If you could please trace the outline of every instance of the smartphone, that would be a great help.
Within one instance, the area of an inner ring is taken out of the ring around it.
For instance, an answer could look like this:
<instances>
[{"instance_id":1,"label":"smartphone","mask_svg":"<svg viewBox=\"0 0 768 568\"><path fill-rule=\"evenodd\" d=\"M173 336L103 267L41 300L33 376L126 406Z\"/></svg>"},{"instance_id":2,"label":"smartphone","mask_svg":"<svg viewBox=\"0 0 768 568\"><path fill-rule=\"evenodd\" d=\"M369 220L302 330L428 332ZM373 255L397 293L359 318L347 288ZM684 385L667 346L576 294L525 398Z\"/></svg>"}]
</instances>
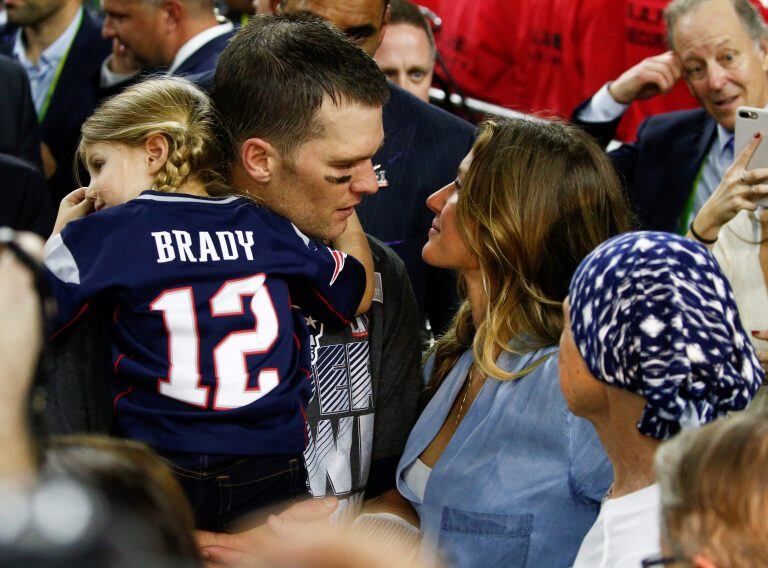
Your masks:
<instances>
[{"instance_id":1,"label":"smartphone","mask_svg":"<svg viewBox=\"0 0 768 568\"><path fill-rule=\"evenodd\" d=\"M737 110L735 130L734 151L734 157L738 155L751 140L757 132L762 133L763 137L768 137L768 110L762 108L744 107L739 107ZM768 144L763 140L760 144L747 165L747 169L768 168ZM762 207L768 207L768 196L754 202Z\"/></svg>"}]
</instances>

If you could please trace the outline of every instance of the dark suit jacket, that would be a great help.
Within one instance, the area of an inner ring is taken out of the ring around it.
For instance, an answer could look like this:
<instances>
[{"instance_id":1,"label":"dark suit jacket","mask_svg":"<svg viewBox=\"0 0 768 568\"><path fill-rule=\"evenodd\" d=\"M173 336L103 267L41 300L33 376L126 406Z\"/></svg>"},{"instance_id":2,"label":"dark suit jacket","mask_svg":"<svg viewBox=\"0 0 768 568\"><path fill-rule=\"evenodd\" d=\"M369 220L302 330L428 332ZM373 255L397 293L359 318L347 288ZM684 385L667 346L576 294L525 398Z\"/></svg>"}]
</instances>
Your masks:
<instances>
[{"instance_id":1,"label":"dark suit jacket","mask_svg":"<svg viewBox=\"0 0 768 568\"><path fill-rule=\"evenodd\" d=\"M235 29L210 40L187 58L174 72L173 76L182 76L194 83L203 90L208 92L212 86L215 69L219 57L229 41L239 28ZM163 76L168 69L150 69L143 71L139 74L124 81L103 89L102 96L112 96L119 93L131 85L151 77Z\"/></svg>"},{"instance_id":2,"label":"dark suit jacket","mask_svg":"<svg viewBox=\"0 0 768 568\"><path fill-rule=\"evenodd\" d=\"M40 154L40 133L36 115L30 92L29 82L23 67L11 58L0 54L0 153L8 154L22 158L33 164L42 172L42 164Z\"/></svg>"},{"instance_id":3,"label":"dark suit jacket","mask_svg":"<svg viewBox=\"0 0 768 568\"><path fill-rule=\"evenodd\" d=\"M111 42L102 38L100 23L86 11L82 23L76 35L41 127L41 139L49 148L57 164L57 170L48 182L53 197L56 202L77 187L73 172L74 157L78 145L82 123L90 116L97 105L100 97L99 85L101 61L111 52ZM9 25L0 45L0 51L9 55L12 54L14 40L17 28Z\"/></svg>"},{"instance_id":4,"label":"dark suit jacket","mask_svg":"<svg viewBox=\"0 0 768 568\"><path fill-rule=\"evenodd\" d=\"M624 145L609 154L632 202L642 228L674 232L678 228L679 218L692 191L695 179L716 135L716 123L702 108L661 114L647 118L639 127L636 142ZM575 118L588 102L584 102L574 113L574 122L591 134L605 147L615 135L619 120L608 123L582 123Z\"/></svg>"},{"instance_id":5,"label":"dark suit jacket","mask_svg":"<svg viewBox=\"0 0 768 568\"><path fill-rule=\"evenodd\" d=\"M45 180L41 172L27 162L16 157L0 153L0 226L7 226L17 230L32 231L47 239L50 235L53 227L54 213Z\"/></svg>"},{"instance_id":6,"label":"dark suit jacket","mask_svg":"<svg viewBox=\"0 0 768 568\"><path fill-rule=\"evenodd\" d=\"M175 70L174 75L179 76L193 76L208 72L214 72L219 57L229 41L238 29L233 30L214 38L202 46L189 57Z\"/></svg>"},{"instance_id":7,"label":"dark suit jacket","mask_svg":"<svg viewBox=\"0 0 768 568\"><path fill-rule=\"evenodd\" d=\"M383 110L384 146L373 158L373 165L379 167L377 173L385 178L389 186L380 188L376 194L364 198L357 211L365 231L388 244L404 261L422 314L428 315L435 331L442 331L450 321L457 301L455 275L450 271L429 267L421 258L421 251L426 241L434 215L426 206L427 197L456 178L459 165L470 149L474 138L474 128L467 122L432 105L426 103L390 83L390 100Z\"/></svg>"}]
</instances>

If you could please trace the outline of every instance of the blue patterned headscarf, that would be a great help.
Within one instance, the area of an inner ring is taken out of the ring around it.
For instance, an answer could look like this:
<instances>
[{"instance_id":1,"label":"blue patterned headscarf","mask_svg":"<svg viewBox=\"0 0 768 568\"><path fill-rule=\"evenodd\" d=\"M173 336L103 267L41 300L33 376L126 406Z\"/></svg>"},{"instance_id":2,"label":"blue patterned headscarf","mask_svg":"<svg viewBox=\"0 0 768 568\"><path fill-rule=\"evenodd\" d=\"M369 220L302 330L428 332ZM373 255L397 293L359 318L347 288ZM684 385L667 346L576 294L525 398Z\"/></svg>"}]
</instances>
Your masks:
<instances>
[{"instance_id":1,"label":"blue patterned headscarf","mask_svg":"<svg viewBox=\"0 0 768 568\"><path fill-rule=\"evenodd\" d=\"M576 344L590 371L598 380L644 397L647 403L638 425L641 434L665 440L683 428L696 426L724 415L729 411L745 409L765 377L752 346L742 327L730 286L710 252L699 244L677 235L655 232L634 232L612 238L595 249L578 267L570 285L571 327Z\"/></svg>"}]
</instances>

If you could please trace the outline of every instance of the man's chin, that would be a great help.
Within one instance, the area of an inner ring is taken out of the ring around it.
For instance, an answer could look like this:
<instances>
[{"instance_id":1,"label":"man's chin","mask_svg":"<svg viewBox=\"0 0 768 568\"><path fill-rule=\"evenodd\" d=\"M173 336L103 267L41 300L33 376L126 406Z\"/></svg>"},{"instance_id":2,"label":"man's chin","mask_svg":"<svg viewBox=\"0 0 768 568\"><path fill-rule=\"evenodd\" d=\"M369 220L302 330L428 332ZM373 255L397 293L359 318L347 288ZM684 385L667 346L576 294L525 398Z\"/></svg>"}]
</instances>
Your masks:
<instances>
[{"instance_id":1,"label":"man's chin","mask_svg":"<svg viewBox=\"0 0 768 568\"><path fill-rule=\"evenodd\" d=\"M737 104L739 105L729 105L724 108L720 108L713 106L708 109L709 113L715 120L719 124L729 131L733 132L735 127L736 113L737 109L742 103Z\"/></svg>"},{"instance_id":2,"label":"man's chin","mask_svg":"<svg viewBox=\"0 0 768 568\"><path fill-rule=\"evenodd\" d=\"M320 227L316 225L306 226L302 226L294 222L294 225L305 235L315 240L326 242L331 242L343 233L346 228L346 222L344 220L343 225L335 224L332 226L326 226Z\"/></svg>"}]
</instances>

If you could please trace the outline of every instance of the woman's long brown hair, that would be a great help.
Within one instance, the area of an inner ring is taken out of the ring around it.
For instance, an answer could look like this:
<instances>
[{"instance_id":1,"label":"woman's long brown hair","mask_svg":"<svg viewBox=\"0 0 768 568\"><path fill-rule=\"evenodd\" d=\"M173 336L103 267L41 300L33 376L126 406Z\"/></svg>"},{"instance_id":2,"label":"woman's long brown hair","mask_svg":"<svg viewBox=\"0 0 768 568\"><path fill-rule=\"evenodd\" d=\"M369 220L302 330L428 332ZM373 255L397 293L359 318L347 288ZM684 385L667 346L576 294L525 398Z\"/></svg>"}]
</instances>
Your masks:
<instances>
[{"instance_id":1,"label":"woman's long brown hair","mask_svg":"<svg viewBox=\"0 0 768 568\"><path fill-rule=\"evenodd\" d=\"M483 321L478 325L473 322L468 301L463 302L451 326L434 346L435 361L429 383L432 389L437 387L464 351L471 348L477 365L485 375L509 381L528 372L530 368L516 374L505 371L495 363L501 351L524 354L556 343L563 327L561 305L566 296L571 277L581 260L600 243L612 236L632 228L629 208L610 160L588 135L575 127L556 122L536 122L524 120L504 120L483 123L473 150L473 158L458 198L457 219L465 242L478 259L487 301ZM466 296L464 286L460 283L461 293Z\"/></svg>"}]
</instances>

